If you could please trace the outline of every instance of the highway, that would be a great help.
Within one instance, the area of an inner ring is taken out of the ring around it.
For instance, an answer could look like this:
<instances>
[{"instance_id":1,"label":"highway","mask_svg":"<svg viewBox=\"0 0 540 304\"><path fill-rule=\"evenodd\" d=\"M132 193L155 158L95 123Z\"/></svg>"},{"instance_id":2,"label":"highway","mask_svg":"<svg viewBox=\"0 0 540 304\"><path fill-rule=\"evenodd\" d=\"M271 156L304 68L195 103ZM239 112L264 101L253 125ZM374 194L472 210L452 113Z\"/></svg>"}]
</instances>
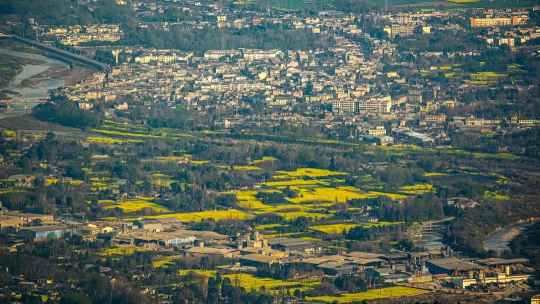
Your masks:
<instances>
[{"instance_id":1,"label":"highway","mask_svg":"<svg viewBox=\"0 0 540 304\"><path fill-rule=\"evenodd\" d=\"M0 32L0 39L10 39L30 45L49 53L55 56L55 58L63 60L70 62L77 62L97 69L105 72L109 72L109 66L105 64L89 58L76 54L54 47L40 42L20 37L16 35L5 34Z\"/></svg>"}]
</instances>

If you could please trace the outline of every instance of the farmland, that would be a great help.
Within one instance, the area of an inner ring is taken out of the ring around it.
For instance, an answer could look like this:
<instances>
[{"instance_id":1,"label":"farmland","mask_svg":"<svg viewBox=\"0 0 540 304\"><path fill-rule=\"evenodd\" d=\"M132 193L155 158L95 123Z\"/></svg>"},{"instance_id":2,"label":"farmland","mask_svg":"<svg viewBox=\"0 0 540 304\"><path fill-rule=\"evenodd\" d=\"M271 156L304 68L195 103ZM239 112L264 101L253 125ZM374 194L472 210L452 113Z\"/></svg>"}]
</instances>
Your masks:
<instances>
[{"instance_id":1,"label":"farmland","mask_svg":"<svg viewBox=\"0 0 540 304\"><path fill-rule=\"evenodd\" d=\"M328 234L341 234L346 232L352 228L359 226L356 224L340 223L342 224L317 225L310 227L311 230L313 230Z\"/></svg>"},{"instance_id":2,"label":"farmland","mask_svg":"<svg viewBox=\"0 0 540 304\"><path fill-rule=\"evenodd\" d=\"M124 246L122 247L112 247L106 248L102 250L98 253L100 256L107 257L118 257L129 256L134 254L137 252L143 252L148 251L143 248L130 246Z\"/></svg>"},{"instance_id":3,"label":"farmland","mask_svg":"<svg viewBox=\"0 0 540 304\"><path fill-rule=\"evenodd\" d=\"M278 292L283 289L292 291L297 290L307 291L318 285L320 281L316 279L304 280L283 280L261 277L246 273L238 273L234 274L226 274L222 277L231 280L232 285L235 286L241 287L249 291L259 291L262 289L272 293ZM201 270L192 269L194 270L182 270L178 273L181 275L186 275L190 272L194 272L200 275L208 277L215 276L216 272L215 271Z\"/></svg>"},{"instance_id":4,"label":"farmland","mask_svg":"<svg viewBox=\"0 0 540 304\"><path fill-rule=\"evenodd\" d=\"M170 265L176 260L180 257L177 256L159 256L161 257L154 258L152 261L152 266L155 268L164 268Z\"/></svg>"},{"instance_id":5,"label":"farmland","mask_svg":"<svg viewBox=\"0 0 540 304\"><path fill-rule=\"evenodd\" d=\"M251 217L250 215L240 210L231 209L229 210L209 210L197 212L168 213L159 215L148 216L145 218L174 218L180 221L185 222L194 222L201 221L207 219L212 219L217 221L230 219L235 220L245 220Z\"/></svg>"},{"instance_id":6,"label":"farmland","mask_svg":"<svg viewBox=\"0 0 540 304\"><path fill-rule=\"evenodd\" d=\"M138 198L136 199L132 199L124 200L117 202L109 201L105 200L100 202L103 208L108 209L113 209L117 208L122 210L125 213L132 213L144 210L149 210L154 213L159 213L170 212L167 208L157 204L153 202L148 198Z\"/></svg>"},{"instance_id":7,"label":"farmland","mask_svg":"<svg viewBox=\"0 0 540 304\"><path fill-rule=\"evenodd\" d=\"M358 301L370 300L388 298L414 296L426 293L426 291L424 290L413 288L398 286L392 287L376 289L372 289L365 292L353 293L347 293L336 296L331 296L309 297L306 299L309 301L319 301L327 303L350 303Z\"/></svg>"}]
</instances>

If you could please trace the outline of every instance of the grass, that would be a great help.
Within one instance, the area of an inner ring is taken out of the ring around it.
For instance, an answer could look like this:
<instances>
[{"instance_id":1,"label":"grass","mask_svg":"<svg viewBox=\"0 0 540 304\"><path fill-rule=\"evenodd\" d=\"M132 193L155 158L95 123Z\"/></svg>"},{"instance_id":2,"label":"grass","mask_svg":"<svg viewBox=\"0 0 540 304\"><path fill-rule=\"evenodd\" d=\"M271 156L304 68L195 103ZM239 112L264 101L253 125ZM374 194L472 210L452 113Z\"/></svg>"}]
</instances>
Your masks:
<instances>
[{"instance_id":1,"label":"grass","mask_svg":"<svg viewBox=\"0 0 540 304\"><path fill-rule=\"evenodd\" d=\"M137 252L143 252L148 251L148 249L139 247L135 247L131 246L127 247L113 247L105 248L98 252L98 256L99 255L103 257L112 257L129 256L134 254Z\"/></svg>"},{"instance_id":2,"label":"grass","mask_svg":"<svg viewBox=\"0 0 540 304\"><path fill-rule=\"evenodd\" d=\"M114 136L128 137L143 138L162 138L159 136L157 136L144 133L132 132L122 131L103 129L92 129L92 131L102 134Z\"/></svg>"},{"instance_id":3,"label":"grass","mask_svg":"<svg viewBox=\"0 0 540 304\"><path fill-rule=\"evenodd\" d=\"M102 201L101 204L104 209L110 209L119 208L125 213L132 213L141 211L148 208L152 210L152 212L159 213L170 212L170 210L162 206L151 201L151 199L145 198L139 198L135 199L124 200L117 202L106 201Z\"/></svg>"},{"instance_id":4,"label":"grass","mask_svg":"<svg viewBox=\"0 0 540 304\"><path fill-rule=\"evenodd\" d=\"M356 188L344 186L339 187L324 187L302 188L292 188L300 194L298 196L290 199L291 203L302 203L318 201L325 202L345 203L349 200L356 199L361 199L366 197L366 194L360 193Z\"/></svg>"},{"instance_id":5,"label":"grass","mask_svg":"<svg viewBox=\"0 0 540 304\"><path fill-rule=\"evenodd\" d=\"M469 157L477 159L487 159L510 160L516 160L520 157L506 152L494 153L472 152L467 151L459 149L448 147L436 147L434 148L422 147L415 145L402 145L384 146L376 146L371 148L386 152L388 155L392 155L401 156L408 154L416 154L420 155L424 154L428 154L440 156L444 155L460 157Z\"/></svg>"},{"instance_id":6,"label":"grass","mask_svg":"<svg viewBox=\"0 0 540 304\"><path fill-rule=\"evenodd\" d=\"M402 201L409 196L403 193L391 193L375 191L363 191L356 187L344 185L345 181L342 177L348 173L323 169L311 168L300 168L290 171L276 171L272 180L257 184L255 189L228 192L236 195L238 207L250 214L257 215L268 213L277 214L285 220L293 220L299 217L305 217L319 220L328 218L332 216L332 211L330 207L336 204L343 204L355 199L370 199L384 196L396 201ZM289 197L285 197L284 201L278 204L268 204L258 199L257 194L261 192L279 192L286 193L285 188L292 190L295 194ZM411 191L414 189L405 189Z\"/></svg>"},{"instance_id":7,"label":"grass","mask_svg":"<svg viewBox=\"0 0 540 304\"><path fill-rule=\"evenodd\" d=\"M99 136L87 136L86 141L90 143L102 144L111 145L120 144L135 143L139 143L143 142L142 140L130 139L122 139L109 137Z\"/></svg>"},{"instance_id":8,"label":"grass","mask_svg":"<svg viewBox=\"0 0 540 304\"><path fill-rule=\"evenodd\" d=\"M400 188L400 192L411 195L420 195L428 193L433 191L433 185L429 184L416 184L414 185L409 185L403 186Z\"/></svg>"},{"instance_id":9,"label":"grass","mask_svg":"<svg viewBox=\"0 0 540 304\"><path fill-rule=\"evenodd\" d=\"M236 171L257 171L262 169L256 166L248 165L234 165L236 166L232 166L232 169Z\"/></svg>"},{"instance_id":10,"label":"grass","mask_svg":"<svg viewBox=\"0 0 540 304\"><path fill-rule=\"evenodd\" d=\"M56 185L58 183L58 179L56 178L46 177L44 182L45 186Z\"/></svg>"},{"instance_id":11,"label":"grass","mask_svg":"<svg viewBox=\"0 0 540 304\"><path fill-rule=\"evenodd\" d=\"M302 178L314 178L327 177L332 176L347 175L347 173L343 172L329 170L325 169L311 168L298 168L293 171L276 171L277 175L274 176L275 179L279 179Z\"/></svg>"},{"instance_id":12,"label":"grass","mask_svg":"<svg viewBox=\"0 0 540 304\"><path fill-rule=\"evenodd\" d=\"M216 221L223 220L248 220L251 216L247 213L240 210L232 209L227 210L209 210L196 212L174 213L163 214L151 216L147 216L146 218L173 218L177 219L182 222L197 222L208 219L212 219Z\"/></svg>"},{"instance_id":13,"label":"grass","mask_svg":"<svg viewBox=\"0 0 540 304\"><path fill-rule=\"evenodd\" d=\"M258 191L240 190L232 192L236 195L237 201L237 205L242 208L246 209L255 210L259 209L260 210L264 209L271 208L271 206L265 204L261 201L256 198L256 193L257 195Z\"/></svg>"},{"instance_id":14,"label":"grass","mask_svg":"<svg viewBox=\"0 0 540 304\"><path fill-rule=\"evenodd\" d=\"M5 129L1 131L1 136L5 138L15 138L16 136L16 132L14 131Z\"/></svg>"},{"instance_id":15,"label":"grass","mask_svg":"<svg viewBox=\"0 0 540 304\"><path fill-rule=\"evenodd\" d=\"M448 2L456 4L468 4L480 2L482 0L447 0Z\"/></svg>"},{"instance_id":16,"label":"grass","mask_svg":"<svg viewBox=\"0 0 540 304\"><path fill-rule=\"evenodd\" d=\"M340 234L347 233L349 230L358 226L357 224L347 223L340 223L340 224L318 225L310 227L310 229L316 231L321 232L327 234Z\"/></svg>"},{"instance_id":17,"label":"grass","mask_svg":"<svg viewBox=\"0 0 540 304\"><path fill-rule=\"evenodd\" d=\"M178 274L181 276L185 276L189 274L191 272L193 272L199 275L206 277L212 277L216 275L216 271L215 270L211 270L193 269L182 269L178 271Z\"/></svg>"},{"instance_id":18,"label":"grass","mask_svg":"<svg viewBox=\"0 0 540 304\"><path fill-rule=\"evenodd\" d=\"M261 165L263 163L277 161L278 159L274 157L269 156L265 156L260 159L255 160L250 163L252 165L256 165L254 166Z\"/></svg>"},{"instance_id":19,"label":"grass","mask_svg":"<svg viewBox=\"0 0 540 304\"><path fill-rule=\"evenodd\" d=\"M284 226L283 224L261 224L263 225L259 225L255 226L255 229L260 231L261 230L270 230L281 227L285 227Z\"/></svg>"},{"instance_id":20,"label":"grass","mask_svg":"<svg viewBox=\"0 0 540 304\"><path fill-rule=\"evenodd\" d=\"M494 191L485 191L484 195L484 199L490 200L501 201L507 201L511 199L511 197L507 195L499 193L500 192Z\"/></svg>"},{"instance_id":21,"label":"grass","mask_svg":"<svg viewBox=\"0 0 540 304\"><path fill-rule=\"evenodd\" d=\"M447 173L437 172L427 172L423 175L426 177L437 177L448 176L448 174Z\"/></svg>"},{"instance_id":22,"label":"grass","mask_svg":"<svg viewBox=\"0 0 540 304\"><path fill-rule=\"evenodd\" d=\"M352 293L347 293L339 295L332 296L305 297L307 301L316 302L335 303L333 302L342 303L350 303L358 301L362 301L379 299L412 296L423 294L428 292L424 290L401 286L395 286L391 287L376 289L372 289L364 292Z\"/></svg>"},{"instance_id":23,"label":"grass","mask_svg":"<svg viewBox=\"0 0 540 304\"><path fill-rule=\"evenodd\" d=\"M282 280L270 278L257 277L251 274L243 273L239 273L237 274L226 274L222 277L229 279L233 285L252 291L258 291L264 288L268 293L277 292L283 289L300 290L304 291L312 289L320 283L320 280L315 279L305 280ZM194 272L202 276L211 277L216 275L216 270L183 269L179 271L179 275L184 276L192 272Z\"/></svg>"},{"instance_id":24,"label":"grass","mask_svg":"<svg viewBox=\"0 0 540 304\"><path fill-rule=\"evenodd\" d=\"M298 186L317 185L326 184L325 182L320 180L300 179L292 179L290 180L286 180L270 181L259 184L259 185L269 187L283 187Z\"/></svg>"},{"instance_id":25,"label":"grass","mask_svg":"<svg viewBox=\"0 0 540 304\"><path fill-rule=\"evenodd\" d=\"M332 215L328 214L316 212L302 211L296 211L286 212L282 211L280 212L276 212L276 214L280 215L285 220L289 221L294 220L300 217L304 217L309 218L316 220L324 219L329 217Z\"/></svg>"},{"instance_id":26,"label":"grass","mask_svg":"<svg viewBox=\"0 0 540 304\"><path fill-rule=\"evenodd\" d=\"M178 256L160 256L162 257L158 257L152 260L152 266L155 268L165 268L172 264L177 258L178 260Z\"/></svg>"},{"instance_id":27,"label":"grass","mask_svg":"<svg viewBox=\"0 0 540 304\"><path fill-rule=\"evenodd\" d=\"M249 190L240 190L233 192L237 198L237 205L248 212L257 214L272 213L276 214L287 220L293 220L299 217L304 217L318 219L322 219L327 217L330 215L318 212L315 212L313 206L306 204L301 205L288 203L275 206L265 204L256 198L256 194L261 191ZM268 191L277 191L275 190L265 190Z\"/></svg>"},{"instance_id":28,"label":"grass","mask_svg":"<svg viewBox=\"0 0 540 304\"><path fill-rule=\"evenodd\" d=\"M386 227L390 226L403 224L403 222L393 222L383 221L379 221L377 222L369 223L365 223L358 225L364 228L375 228Z\"/></svg>"},{"instance_id":29,"label":"grass","mask_svg":"<svg viewBox=\"0 0 540 304\"><path fill-rule=\"evenodd\" d=\"M159 173L153 173L151 176L151 184L157 187L170 189L171 185L174 181L170 176L165 174Z\"/></svg>"}]
</instances>

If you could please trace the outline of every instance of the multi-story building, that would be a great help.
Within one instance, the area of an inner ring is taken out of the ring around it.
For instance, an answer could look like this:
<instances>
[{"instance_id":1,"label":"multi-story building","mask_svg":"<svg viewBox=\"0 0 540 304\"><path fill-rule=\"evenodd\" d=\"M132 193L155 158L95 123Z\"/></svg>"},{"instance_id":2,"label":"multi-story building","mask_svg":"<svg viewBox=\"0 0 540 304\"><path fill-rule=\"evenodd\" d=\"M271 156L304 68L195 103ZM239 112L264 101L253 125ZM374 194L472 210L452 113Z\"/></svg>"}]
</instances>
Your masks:
<instances>
[{"instance_id":1,"label":"multi-story building","mask_svg":"<svg viewBox=\"0 0 540 304\"><path fill-rule=\"evenodd\" d=\"M518 25L522 25L528 22L528 16L524 15L517 15L519 16L503 17L489 17L481 18L471 17L470 20L471 27L488 27L501 26Z\"/></svg>"}]
</instances>

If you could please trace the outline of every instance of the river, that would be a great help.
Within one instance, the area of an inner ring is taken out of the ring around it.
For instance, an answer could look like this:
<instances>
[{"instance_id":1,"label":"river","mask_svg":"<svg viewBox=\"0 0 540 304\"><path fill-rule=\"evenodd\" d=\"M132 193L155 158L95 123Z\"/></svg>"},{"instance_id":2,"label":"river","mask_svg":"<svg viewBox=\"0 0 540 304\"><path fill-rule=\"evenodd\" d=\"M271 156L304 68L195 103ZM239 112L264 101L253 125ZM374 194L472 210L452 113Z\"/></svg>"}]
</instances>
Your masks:
<instances>
[{"instance_id":1,"label":"river","mask_svg":"<svg viewBox=\"0 0 540 304\"><path fill-rule=\"evenodd\" d=\"M13 98L13 102L10 107L10 114L21 114L29 111L32 107L48 98L49 90L55 89L64 86L64 79L60 76L52 76L60 74L52 72L57 71L70 70L69 65L61 61L49 58L43 55L18 51L2 48L0 48L0 55L5 55L32 60L32 64L24 64L21 72L17 74L7 87L1 89L17 92L17 94L9 95Z\"/></svg>"}]
</instances>

